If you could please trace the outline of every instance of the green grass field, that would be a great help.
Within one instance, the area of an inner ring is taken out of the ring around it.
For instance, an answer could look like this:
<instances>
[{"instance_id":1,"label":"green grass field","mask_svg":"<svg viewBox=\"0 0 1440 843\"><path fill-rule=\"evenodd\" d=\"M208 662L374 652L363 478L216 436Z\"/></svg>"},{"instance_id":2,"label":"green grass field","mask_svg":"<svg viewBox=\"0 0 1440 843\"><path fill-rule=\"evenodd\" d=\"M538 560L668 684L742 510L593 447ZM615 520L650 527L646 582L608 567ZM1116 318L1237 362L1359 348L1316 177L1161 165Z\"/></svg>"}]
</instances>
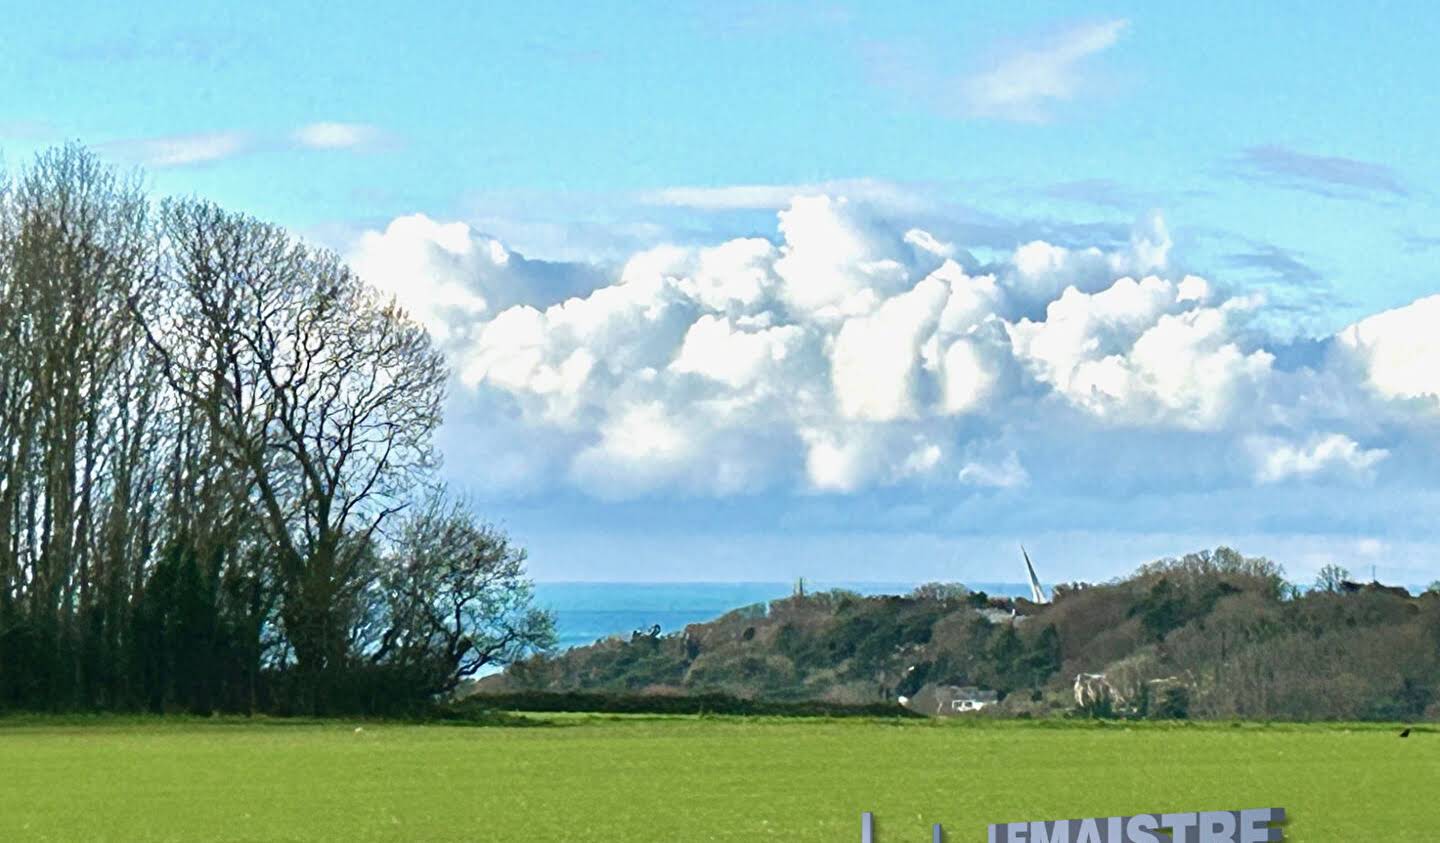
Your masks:
<instances>
[{"instance_id":1,"label":"green grass field","mask_svg":"<svg viewBox=\"0 0 1440 843\"><path fill-rule=\"evenodd\" d=\"M1282 806L1291 813L1287 840L1318 842L1371 840L1371 830L1386 828L1385 840L1435 840L1429 829L1440 817L1440 733L1420 730L1404 741L1389 727L1108 724L616 717L560 715L537 718L539 728L412 725L344 722L0 719L0 840L103 841L471 841L752 841L858 841L861 811L877 814L877 843L928 842L931 823L944 823L948 841L984 841L986 822L1148 812Z\"/></svg>"}]
</instances>

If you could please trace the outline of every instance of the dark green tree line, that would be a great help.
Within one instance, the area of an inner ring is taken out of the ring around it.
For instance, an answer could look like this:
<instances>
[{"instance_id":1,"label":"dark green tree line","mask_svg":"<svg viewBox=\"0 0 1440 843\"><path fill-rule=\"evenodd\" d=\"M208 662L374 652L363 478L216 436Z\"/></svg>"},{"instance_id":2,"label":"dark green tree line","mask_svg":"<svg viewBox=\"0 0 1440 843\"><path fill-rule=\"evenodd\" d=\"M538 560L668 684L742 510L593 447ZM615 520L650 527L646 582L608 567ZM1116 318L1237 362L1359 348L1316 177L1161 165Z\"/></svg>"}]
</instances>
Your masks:
<instances>
[{"instance_id":1,"label":"dark green tree line","mask_svg":"<svg viewBox=\"0 0 1440 843\"><path fill-rule=\"evenodd\" d=\"M439 424L448 372L425 331L327 252L308 246L281 229L195 199L152 203L136 179L122 177L80 146L47 151L0 188L0 707L330 712L414 707L484 667L550 644L550 618L531 609L522 552L434 490L432 433Z\"/></svg>"}]
</instances>

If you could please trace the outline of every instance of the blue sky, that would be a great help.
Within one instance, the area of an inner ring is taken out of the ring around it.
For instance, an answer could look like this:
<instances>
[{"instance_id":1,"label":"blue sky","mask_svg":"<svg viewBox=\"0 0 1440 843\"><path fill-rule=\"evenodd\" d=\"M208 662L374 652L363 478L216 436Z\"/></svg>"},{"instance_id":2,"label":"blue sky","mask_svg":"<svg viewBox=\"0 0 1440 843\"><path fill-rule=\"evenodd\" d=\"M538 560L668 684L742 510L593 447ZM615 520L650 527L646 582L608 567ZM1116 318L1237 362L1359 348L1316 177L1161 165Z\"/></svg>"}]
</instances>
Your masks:
<instances>
[{"instance_id":1,"label":"blue sky","mask_svg":"<svg viewBox=\"0 0 1440 843\"><path fill-rule=\"evenodd\" d=\"M431 323L458 370L444 442L449 477L532 549L534 573L546 579L1006 579L1022 539L1051 579L1114 576L1148 557L1224 542L1277 557L1301 578L1332 559L1411 583L1440 578L1434 522L1437 412L1425 297L1440 292L1437 136L1440 14L1424 3L1123 4L743 3L391 4L192 4L6 4L13 33L0 57L0 149L11 167L48 144L78 138L119 164L143 166L157 193L198 193L333 246ZM1397 307L1396 315L1343 338L1347 325ZM1120 277L1157 281L1105 297ZM984 306L962 318L957 307L978 295ZM571 295L586 308L545 311Z\"/></svg>"}]
</instances>

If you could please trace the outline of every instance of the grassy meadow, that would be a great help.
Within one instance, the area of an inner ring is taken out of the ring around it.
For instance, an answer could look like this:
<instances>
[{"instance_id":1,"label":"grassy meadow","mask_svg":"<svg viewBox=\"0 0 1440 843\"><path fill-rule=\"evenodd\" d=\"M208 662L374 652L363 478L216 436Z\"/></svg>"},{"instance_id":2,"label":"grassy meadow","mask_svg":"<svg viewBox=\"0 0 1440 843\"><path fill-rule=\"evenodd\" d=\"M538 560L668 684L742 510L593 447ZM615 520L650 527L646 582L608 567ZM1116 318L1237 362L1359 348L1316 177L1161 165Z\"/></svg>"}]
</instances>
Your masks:
<instances>
[{"instance_id":1,"label":"grassy meadow","mask_svg":"<svg viewBox=\"0 0 1440 843\"><path fill-rule=\"evenodd\" d=\"M951 722L869 720L549 715L526 717L533 727L430 725L341 721L0 718L0 841L753 841L858 841L861 811L877 814L877 843L930 840L930 825L943 823L948 841L984 841L986 822L1148 812L1280 806L1291 812L1286 838L1295 841L1359 841L1384 828L1386 840L1433 840L1427 829L1440 815L1440 733L1420 729L1403 741L1395 728L1370 725L1151 724L975 721Z\"/></svg>"}]
</instances>

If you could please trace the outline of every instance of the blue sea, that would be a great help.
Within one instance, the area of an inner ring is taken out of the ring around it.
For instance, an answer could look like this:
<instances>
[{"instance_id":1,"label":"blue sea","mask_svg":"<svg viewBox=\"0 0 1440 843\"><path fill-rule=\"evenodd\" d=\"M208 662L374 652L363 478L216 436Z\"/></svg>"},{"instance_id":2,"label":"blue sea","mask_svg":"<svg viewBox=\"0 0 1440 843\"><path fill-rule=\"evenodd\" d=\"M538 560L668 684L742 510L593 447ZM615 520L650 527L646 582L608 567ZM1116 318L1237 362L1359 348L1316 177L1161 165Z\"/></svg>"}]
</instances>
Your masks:
<instances>
[{"instance_id":1,"label":"blue sea","mask_svg":"<svg viewBox=\"0 0 1440 843\"><path fill-rule=\"evenodd\" d=\"M663 634L680 631L688 624L711 620L737 608L790 596L794 584L786 582L708 583L542 582L535 585L536 604L555 612L559 649L585 645L614 634L624 635L659 624ZM813 592L840 588L868 595L909 593L918 583L850 582L806 582L807 590ZM975 583L969 587L997 596L1025 596L1030 593L1027 585L1016 583Z\"/></svg>"}]
</instances>

